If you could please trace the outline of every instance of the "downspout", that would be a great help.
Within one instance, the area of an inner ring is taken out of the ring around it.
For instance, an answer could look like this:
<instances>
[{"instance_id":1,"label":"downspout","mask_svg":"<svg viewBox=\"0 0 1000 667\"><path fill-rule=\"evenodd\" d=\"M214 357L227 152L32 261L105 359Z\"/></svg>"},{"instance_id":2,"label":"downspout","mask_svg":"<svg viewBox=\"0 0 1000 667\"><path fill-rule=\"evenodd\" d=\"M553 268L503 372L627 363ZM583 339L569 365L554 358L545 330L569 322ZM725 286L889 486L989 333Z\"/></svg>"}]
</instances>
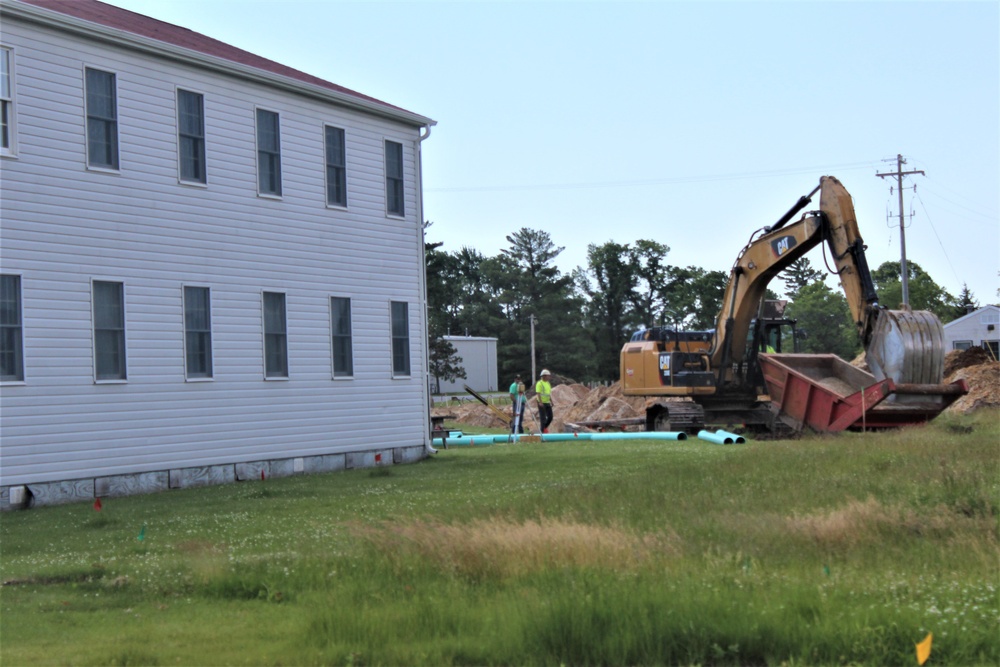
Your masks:
<instances>
[{"instance_id":1,"label":"downspout","mask_svg":"<svg viewBox=\"0 0 1000 667\"><path fill-rule=\"evenodd\" d=\"M423 336L424 360L423 387L427 409L424 414L424 442L425 452L430 455L436 454L437 450L432 445L432 439L430 413L433 406L433 400L430 388L431 377L429 363L430 347L426 269L426 251L422 186L422 142L431 136L431 125L424 125L415 146L416 164L416 182L417 214L419 253L421 260L420 284L423 306Z\"/></svg>"}]
</instances>

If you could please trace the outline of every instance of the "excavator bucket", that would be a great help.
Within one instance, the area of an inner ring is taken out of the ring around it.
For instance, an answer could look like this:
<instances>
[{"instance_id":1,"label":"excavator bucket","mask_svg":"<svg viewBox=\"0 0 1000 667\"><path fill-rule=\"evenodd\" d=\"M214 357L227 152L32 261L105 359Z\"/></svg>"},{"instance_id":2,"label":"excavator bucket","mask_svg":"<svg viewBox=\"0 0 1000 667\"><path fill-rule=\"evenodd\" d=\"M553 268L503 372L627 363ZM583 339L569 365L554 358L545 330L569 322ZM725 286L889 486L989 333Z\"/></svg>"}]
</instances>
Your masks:
<instances>
[{"instance_id":1,"label":"excavator bucket","mask_svg":"<svg viewBox=\"0 0 1000 667\"><path fill-rule=\"evenodd\" d=\"M942 383L945 350L943 326L937 317L929 311L881 310L878 315L866 352L866 359L872 373L877 380L891 379L895 384L910 384L933 385Z\"/></svg>"}]
</instances>

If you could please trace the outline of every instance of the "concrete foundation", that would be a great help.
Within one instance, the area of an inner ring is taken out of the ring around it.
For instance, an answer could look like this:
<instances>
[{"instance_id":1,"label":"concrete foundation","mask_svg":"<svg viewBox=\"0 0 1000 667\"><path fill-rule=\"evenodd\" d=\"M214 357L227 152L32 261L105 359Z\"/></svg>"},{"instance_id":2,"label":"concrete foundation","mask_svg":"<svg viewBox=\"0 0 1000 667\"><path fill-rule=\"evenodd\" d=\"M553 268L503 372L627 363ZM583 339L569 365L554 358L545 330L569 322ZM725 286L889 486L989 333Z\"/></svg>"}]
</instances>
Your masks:
<instances>
[{"instance_id":1,"label":"concrete foundation","mask_svg":"<svg viewBox=\"0 0 1000 667\"><path fill-rule=\"evenodd\" d=\"M96 498L109 498L246 481L260 481L262 471L265 478L334 472L354 468L366 468L413 463L428 457L429 450L422 446L387 449L236 463L60 481L21 484L0 487L0 511L6 511L80 502L91 502Z\"/></svg>"}]
</instances>

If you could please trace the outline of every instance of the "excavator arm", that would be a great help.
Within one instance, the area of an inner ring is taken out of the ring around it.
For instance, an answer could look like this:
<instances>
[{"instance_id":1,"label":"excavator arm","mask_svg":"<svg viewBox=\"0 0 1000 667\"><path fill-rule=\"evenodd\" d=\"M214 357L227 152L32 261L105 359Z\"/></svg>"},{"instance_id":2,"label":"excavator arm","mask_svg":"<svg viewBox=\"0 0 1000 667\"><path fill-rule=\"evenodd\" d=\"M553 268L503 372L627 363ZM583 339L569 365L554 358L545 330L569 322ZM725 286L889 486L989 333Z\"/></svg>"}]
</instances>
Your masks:
<instances>
[{"instance_id":1,"label":"excavator arm","mask_svg":"<svg viewBox=\"0 0 1000 667\"><path fill-rule=\"evenodd\" d=\"M647 337L625 343L620 354L620 374L624 395L649 397L645 418L647 430L682 430L694 433L706 423L743 425L780 434L786 429L798 430L807 425L821 431L839 431L867 420L881 427L920 422L933 417L968 389L961 383L942 385L944 347L943 326L929 311L889 310L879 304L867 262L850 194L837 179L826 175L812 192L802 198L773 225L756 231L733 264L710 347L683 347L678 333L669 341ZM748 337L769 282L820 243L825 243L844 293L872 374L867 373L830 354L758 354L757 337ZM792 221L819 192L819 207Z\"/></svg>"},{"instance_id":2,"label":"excavator arm","mask_svg":"<svg viewBox=\"0 0 1000 667\"><path fill-rule=\"evenodd\" d=\"M716 369L719 388L732 380L733 363L742 360L749 330L770 281L813 248L825 241L829 249L856 328L875 376L880 379L889 378L902 383L933 384L940 383L943 365L943 331L937 318L928 312L892 311L880 307L865 255L865 247L859 231L851 196L837 178L825 176L810 194L801 198L776 224L755 235L739 255L731 271L710 354L712 368ZM787 222L811 202L818 190L820 198L819 210L805 213L797 222Z\"/></svg>"}]
</instances>

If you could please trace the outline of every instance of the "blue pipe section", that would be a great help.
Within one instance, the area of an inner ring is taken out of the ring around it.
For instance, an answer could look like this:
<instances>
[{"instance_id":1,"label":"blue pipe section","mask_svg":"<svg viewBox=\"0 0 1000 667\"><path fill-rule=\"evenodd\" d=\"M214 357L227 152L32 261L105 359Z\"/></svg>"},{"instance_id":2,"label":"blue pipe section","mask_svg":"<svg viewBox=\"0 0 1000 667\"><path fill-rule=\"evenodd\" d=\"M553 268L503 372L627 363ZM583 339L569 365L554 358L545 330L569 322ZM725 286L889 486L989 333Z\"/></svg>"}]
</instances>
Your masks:
<instances>
[{"instance_id":1,"label":"blue pipe section","mask_svg":"<svg viewBox=\"0 0 1000 667\"><path fill-rule=\"evenodd\" d=\"M687 434L683 432L637 432L635 433L599 433L589 434L591 440L598 441L639 440L661 440L682 441L687 439Z\"/></svg>"},{"instance_id":2,"label":"blue pipe section","mask_svg":"<svg viewBox=\"0 0 1000 667\"><path fill-rule=\"evenodd\" d=\"M533 435L529 434L475 435L462 435L457 437L439 438L434 438L431 444L435 447L472 447L499 444L516 443L523 438L530 438L531 443L539 439L543 442L600 441L653 440L683 441L687 439L687 434L683 432L624 432L622 433L562 433Z\"/></svg>"},{"instance_id":3,"label":"blue pipe section","mask_svg":"<svg viewBox=\"0 0 1000 667\"><path fill-rule=\"evenodd\" d=\"M698 438L715 444L724 445L729 445L734 443L734 438L717 433L713 433L702 429L698 434Z\"/></svg>"},{"instance_id":4,"label":"blue pipe section","mask_svg":"<svg viewBox=\"0 0 1000 667\"><path fill-rule=\"evenodd\" d=\"M743 436L730 432L719 429L716 432L716 434L721 435L732 438L735 444L745 444L746 440Z\"/></svg>"}]
</instances>

